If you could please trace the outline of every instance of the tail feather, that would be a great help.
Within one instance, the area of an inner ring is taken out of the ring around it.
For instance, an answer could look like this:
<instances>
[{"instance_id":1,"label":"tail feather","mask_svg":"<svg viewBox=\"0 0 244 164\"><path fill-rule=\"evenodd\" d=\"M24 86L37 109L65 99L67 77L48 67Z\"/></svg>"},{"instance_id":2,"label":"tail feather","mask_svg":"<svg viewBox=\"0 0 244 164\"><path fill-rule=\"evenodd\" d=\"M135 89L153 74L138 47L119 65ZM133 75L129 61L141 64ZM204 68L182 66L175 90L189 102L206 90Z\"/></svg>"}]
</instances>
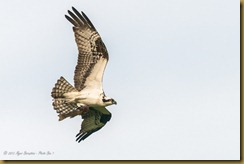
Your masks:
<instances>
[{"instance_id":1,"label":"tail feather","mask_svg":"<svg viewBox=\"0 0 244 164\"><path fill-rule=\"evenodd\" d=\"M77 91L66 79L61 76L59 80L58 78L57 84L56 82L55 86L52 90L51 96L54 98L64 98L64 93L70 92Z\"/></svg>"},{"instance_id":2,"label":"tail feather","mask_svg":"<svg viewBox=\"0 0 244 164\"><path fill-rule=\"evenodd\" d=\"M77 105L73 103L69 103L62 99L55 99L53 103L53 106L56 111L59 115L58 114L59 118L59 122L60 121L68 117L73 117L79 114L80 114L81 111L80 111L78 106Z\"/></svg>"},{"instance_id":3,"label":"tail feather","mask_svg":"<svg viewBox=\"0 0 244 164\"><path fill-rule=\"evenodd\" d=\"M54 108L59 115L58 115L60 121L66 118L67 117L73 117L79 114L79 109L77 105L73 103L67 102L64 96L64 94L69 92L73 92L78 91L68 82L67 82L65 78L61 77L60 77L52 90L51 95L54 99L53 104L52 104Z\"/></svg>"}]
</instances>

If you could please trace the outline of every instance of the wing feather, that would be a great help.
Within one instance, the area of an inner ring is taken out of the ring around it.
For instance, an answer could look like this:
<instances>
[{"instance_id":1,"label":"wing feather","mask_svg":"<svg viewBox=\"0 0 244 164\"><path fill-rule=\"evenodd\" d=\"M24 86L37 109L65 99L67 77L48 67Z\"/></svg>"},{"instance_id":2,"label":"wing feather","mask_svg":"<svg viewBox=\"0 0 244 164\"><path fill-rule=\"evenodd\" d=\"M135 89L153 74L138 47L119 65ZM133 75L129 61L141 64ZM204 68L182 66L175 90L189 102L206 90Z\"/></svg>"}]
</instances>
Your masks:
<instances>
[{"instance_id":1,"label":"wing feather","mask_svg":"<svg viewBox=\"0 0 244 164\"><path fill-rule=\"evenodd\" d=\"M80 12L78 12L73 6L72 9L74 12L79 18L83 23L86 22L86 21L83 16L82 16Z\"/></svg>"},{"instance_id":2,"label":"wing feather","mask_svg":"<svg viewBox=\"0 0 244 164\"><path fill-rule=\"evenodd\" d=\"M71 23L75 26L78 26L77 22L76 22L71 18L67 15L65 15L65 18Z\"/></svg>"},{"instance_id":3,"label":"wing feather","mask_svg":"<svg viewBox=\"0 0 244 164\"><path fill-rule=\"evenodd\" d=\"M106 48L100 36L91 22L88 18L83 12L79 13L73 6L72 8L73 12L68 10L68 13L70 16L65 15L66 19L74 25L73 29L75 37L75 40L77 44L79 53L78 57L78 61L75 69L75 73L74 78L75 87L79 92L86 87L91 87L99 88L102 92L102 81L103 75L106 65L108 61L108 53Z\"/></svg>"},{"instance_id":4,"label":"wing feather","mask_svg":"<svg viewBox=\"0 0 244 164\"><path fill-rule=\"evenodd\" d=\"M81 129L79 133L75 136L77 137L76 140L77 141L79 142L85 139L93 133L101 129L111 118L111 114L104 106L102 110L103 111L98 111L97 109L93 108L90 107L89 112L82 116L83 120L84 119L81 125Z\"/></svg>"},{"instance_id":5,"label":"wing feather","mask_svg":"<svg viewBox=\"0 0 244 164\"><path fill-rule=\"evenodd\" d=\"M83 11L82 14L84 17L89 26L94 30L95 30L95 28L92 23Z\"/></svg>"}]
</instances>

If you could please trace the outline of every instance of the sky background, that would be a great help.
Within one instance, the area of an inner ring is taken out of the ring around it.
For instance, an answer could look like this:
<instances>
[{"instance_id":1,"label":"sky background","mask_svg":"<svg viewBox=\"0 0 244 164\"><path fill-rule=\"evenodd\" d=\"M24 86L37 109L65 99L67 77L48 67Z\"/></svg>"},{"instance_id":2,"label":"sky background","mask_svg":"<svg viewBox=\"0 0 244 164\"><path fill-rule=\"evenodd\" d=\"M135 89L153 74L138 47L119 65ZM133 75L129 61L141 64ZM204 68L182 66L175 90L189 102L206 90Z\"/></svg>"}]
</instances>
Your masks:
<instances>
[{"instance_id":1,"label":"sky background","mask_svg":"<svg viewBox=\"0 0 244 164\"><path fill-rule=\"evenodd\" d=\"M190 0L102 0L71 0L67 1L53 0L12 0L0 2L0 75L1 79L0 118L0 159L29 159L100 160L106 159L117 160L163 160L206 159L210 160L221 159L238 160L240 156L240 66L239 0L206 0L202 1ZM112 114L112 120L102 129L80 143L75 142L75 136L80 130L81 119L79 116L59 122L58 117L52 106L51 90L59 77L63 76L72 84L78 53L72 30L72 25L63 17L72 6L85 12L100 34L109 52L110 59L105 72L104 81L104 89L107 96L113 97L119 104L107 107Z\"/></svg>"}]
</instances>

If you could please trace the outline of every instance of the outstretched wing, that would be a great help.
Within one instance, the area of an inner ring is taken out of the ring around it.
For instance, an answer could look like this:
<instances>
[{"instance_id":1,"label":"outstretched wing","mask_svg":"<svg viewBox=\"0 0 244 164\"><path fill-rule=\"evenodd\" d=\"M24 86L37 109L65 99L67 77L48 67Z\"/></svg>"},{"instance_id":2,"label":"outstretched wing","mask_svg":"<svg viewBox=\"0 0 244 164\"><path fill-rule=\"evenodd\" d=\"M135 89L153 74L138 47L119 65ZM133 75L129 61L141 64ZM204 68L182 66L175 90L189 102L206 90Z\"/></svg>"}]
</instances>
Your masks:
<instances>
[{"instance_id":1,"label":"outstretched wing","mask_svg":"<svg viewBox=\"0 0 244 164\"><path fill-rule=\"evenodd\" d=\"M74 79L75 87L79 91L86 87L91 87L102 90L102 83L103 73L105 69L106 65L108 61L108 53L106 48L100 36L91 22L88 18L83 12L78 12L73 6L72 8L73 12L68 10L69 16L65 15L68 21L69 21L74 25L73 30L75 35L75 39L78 47L79 52L77 66L76 66Z\"/></svg>"},{"instance_id":2,"label":"outstretched wing","mask_svg":"<svg viewBox=\"0 0 244 164\"><path fill-rule=\"evenodd\" d=\"M111 114L104 106L102 110L101 110L102 112L99 111L91 107L90 107L88 112L84 115L81 117L84 119L81 125L81 129L79 133L75 136L77 137L76 140L77 141L79 142L85 139L93 133L101 129L111 118Z\"/></svg>"}]
</instances>

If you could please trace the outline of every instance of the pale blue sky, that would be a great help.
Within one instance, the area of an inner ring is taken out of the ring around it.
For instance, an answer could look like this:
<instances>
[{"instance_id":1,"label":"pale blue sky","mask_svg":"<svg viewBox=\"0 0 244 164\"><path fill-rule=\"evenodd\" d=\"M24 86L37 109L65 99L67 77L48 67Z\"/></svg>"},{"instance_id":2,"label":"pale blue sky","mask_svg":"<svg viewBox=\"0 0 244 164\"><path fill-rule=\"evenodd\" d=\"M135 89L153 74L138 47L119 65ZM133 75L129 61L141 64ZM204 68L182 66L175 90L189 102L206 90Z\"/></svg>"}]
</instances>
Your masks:
<instances>
[{"instance_id":1,"label":"pale blue sky","mask_svg":"<svg viewBox=\"0 0 244 164\"><path fill-rule=\"evenodd\" d=\"M0 159L73 159L77 160L102 159L154 159L161 160L206 159L211 160L220 159L239 160L240 140L240 65L239 0L206 0L202 1L190 0L102 0L72 0L68 1L58 0L42 0L38 1L24 0L0 1L0 65L1 89L0 110L0 130L2 134L0 141ZM63 17L72 6L76 7L79 11L83 10L91 20L102 37L109 52L110 58L104 77L104 89L107 95L114 98L118 102L117 106L108 107L113 116L110 122L102 129L79 144L75 140L75 136L80 129L81 119L77 117L59 122L52 105L51 91L56 81L60 76L64 76L73 85L73 74L77 59L77 48L75 43L71 24ZM4 155L4 151L11 152L33 152L37 155ZM39 151L45 152L50 151L52 155L40 155Z\"/></svg>"}]
</instances>

